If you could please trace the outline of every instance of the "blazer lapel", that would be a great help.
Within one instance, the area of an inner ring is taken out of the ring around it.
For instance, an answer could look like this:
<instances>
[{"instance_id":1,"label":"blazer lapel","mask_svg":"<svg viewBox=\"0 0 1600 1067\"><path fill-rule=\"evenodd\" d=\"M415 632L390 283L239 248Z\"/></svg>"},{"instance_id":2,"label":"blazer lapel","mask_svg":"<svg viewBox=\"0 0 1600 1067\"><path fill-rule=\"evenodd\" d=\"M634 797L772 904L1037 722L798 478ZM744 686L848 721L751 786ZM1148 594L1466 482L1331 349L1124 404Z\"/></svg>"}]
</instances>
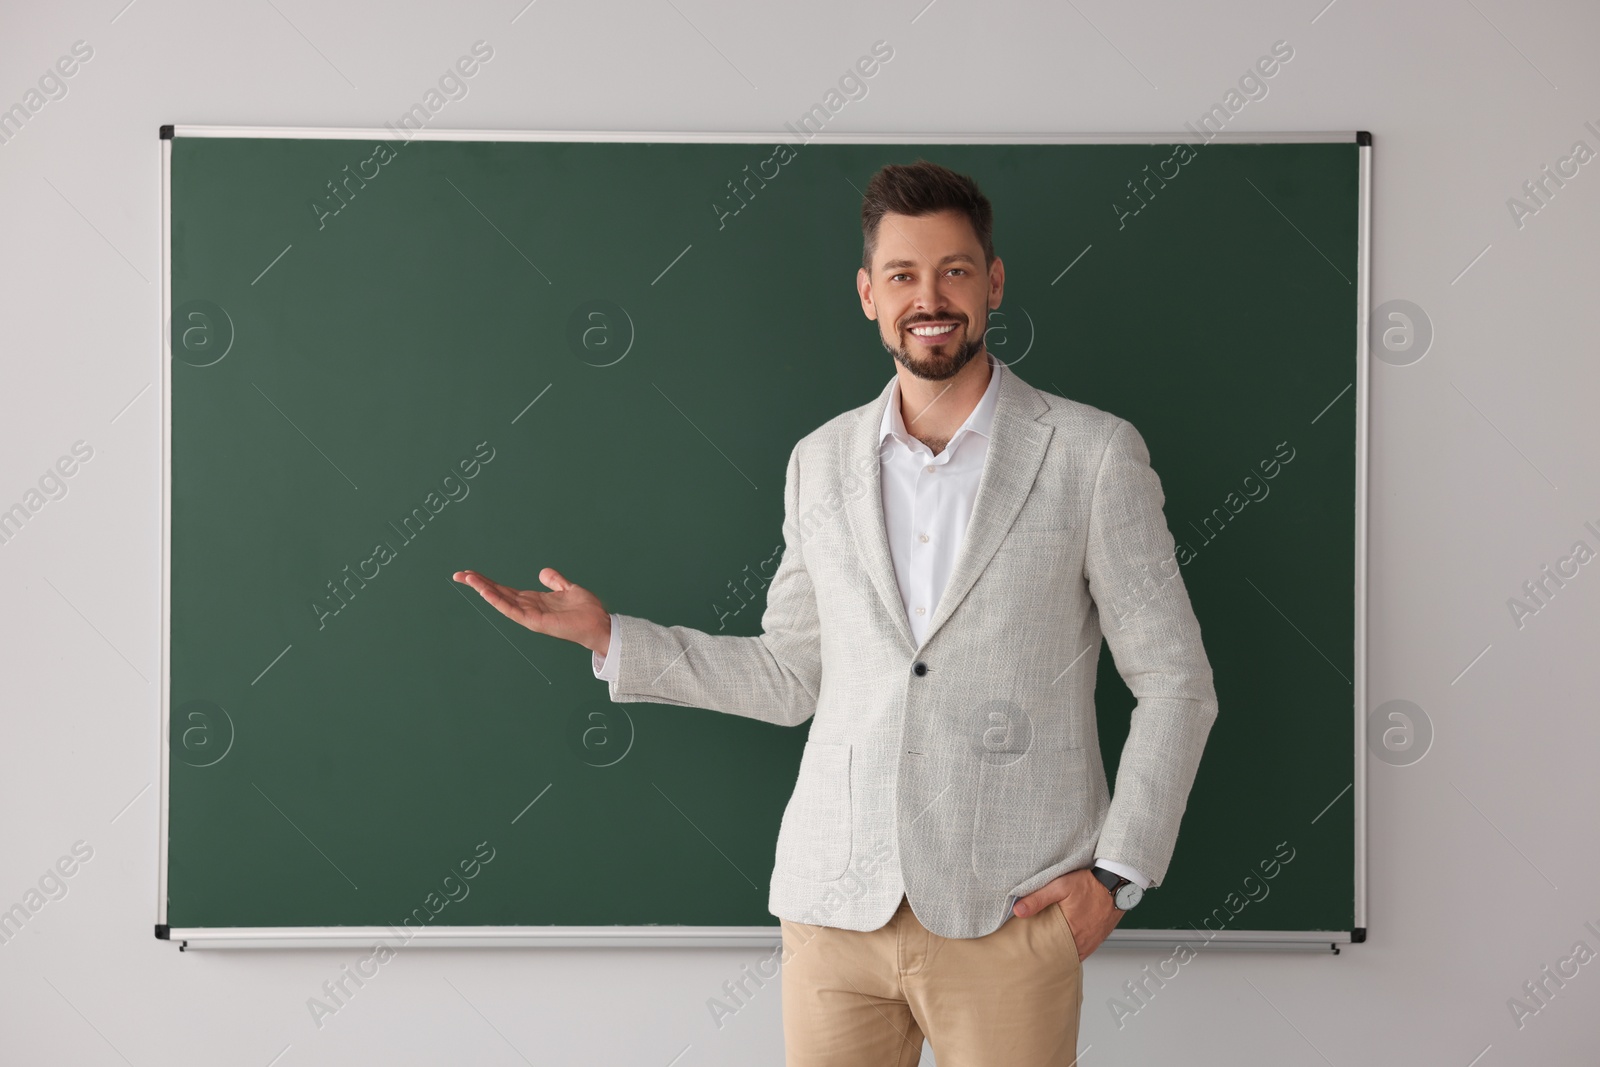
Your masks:
<instances>
[{"instance_id":1,"label":"blazer lapel","mask_svg":"<svg viewBox=\"0 0 1600 1067\"><path fill-rule=\"evenodd\" d=\"M924 645L931 640L955 610L994 555L1032 489L1054 428L1036 420L1049 407L1034 389L1003 365L995 369L1002 374L986 459L970 519L949 578L927 630Z\"/></svg>"},{"instance_id":2,"label":"blazer lapel","mask_svg":"<svg viewBox=\"0 0 1600 1067\"><path fill-rule=\"evenodd\" d=\"M928 628L924 647L953 613L995 553L1030 492L1054 429L1036 420L1049 406L1004 364L994 368L1001 376L986 458L972 512L950 576ZM868 466L865 490L848 498L845 511L863 565L895 627L910 648L918 648L909 628L888 545L882 498L881 464L878 459L882 415L892 389L892 379L876 403L867 408L851 433L841 439L843 469Z\"/></svg>"},{"instance_id":3,"label":"blazer lapel","mask_svg":"<svg viewBox=\"0 0 1600 1067\"><path fill-rule=\"evenodd\" d=\"M845 513L860 560L894 627L909 649L916 648L900 595L888 544L882 497L882 471L879 457L882 416L893 389L894 379L890 378L875 403L866 408L850 433L840 437L840 467L848 487L851 474L862 471L865 488L860 492L847 494Z\"/></svg>"}]
</instances>

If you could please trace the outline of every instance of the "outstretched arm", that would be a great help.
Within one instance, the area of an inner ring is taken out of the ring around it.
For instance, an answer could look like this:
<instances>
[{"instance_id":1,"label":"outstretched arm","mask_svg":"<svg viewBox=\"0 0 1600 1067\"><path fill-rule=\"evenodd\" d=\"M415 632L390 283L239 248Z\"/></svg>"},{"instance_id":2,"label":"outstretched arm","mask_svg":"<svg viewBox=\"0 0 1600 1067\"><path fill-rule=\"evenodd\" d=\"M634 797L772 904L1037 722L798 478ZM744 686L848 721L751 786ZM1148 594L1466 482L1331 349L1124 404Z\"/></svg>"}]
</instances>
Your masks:
<instances>
[{"instance_id":1,"label":"outstretched arm","mask_svg":"<svg viewBox=\"0 0 1600 1067\"><path fill-rule=\"evenodd\" d=\"M792 451L787 464L783 529L785 550L767 591L762 634L751 637L709 634L684 626L664 626L639 617L617 614L620 633L612 633L612 617L593 593L571 583L551 568L541 569L540 578L552 592L516 590L496 583L473 571L457 572L456 579L472 586L497 610L532 630L579 643L604 658L614 637L620 642L616 678L608 682L611 699L617 702L648 702L705 708L783 725L797 725L814 714L821 680L820 627L813 589L800 548L797 451Z\"/></svg>"}]
</instances>

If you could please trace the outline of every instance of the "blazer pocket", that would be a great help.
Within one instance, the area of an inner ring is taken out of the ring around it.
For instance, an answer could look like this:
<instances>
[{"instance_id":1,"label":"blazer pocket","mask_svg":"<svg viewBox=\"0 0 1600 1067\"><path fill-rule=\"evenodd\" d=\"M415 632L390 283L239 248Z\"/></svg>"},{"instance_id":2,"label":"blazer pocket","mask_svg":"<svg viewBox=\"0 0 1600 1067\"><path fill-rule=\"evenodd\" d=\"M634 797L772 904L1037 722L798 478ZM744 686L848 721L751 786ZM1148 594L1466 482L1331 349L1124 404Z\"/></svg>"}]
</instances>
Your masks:
<instances>
[{"instance_id":1,"label":"blazer pocket","mask_svg":"<svg viewBox=\"0 0 1600 1067\"><path fill-rule=\"evenodd\" d=\"M1063 537L1082 527L1081 526L1058 520L1045 520L1035 519L1025 520L1019 519L1012 526L1009 532L1018 533L1028 533L1055 534Z\"/></svg>"},{"instance_id":2,"label":"blazer pocket","mask_svg":"<svg viewBox=\"0 0 1600 1067\"><path fill-rule=\"evenodd\" d=\"M776 863L779 873L810 881L834 881L843 875L850 861L852 840L851 745L806 741L796 785L782 818L776 850Z\"/></svg>"},{"instance_id":3,"label":"blazer pocket","mask_svg":"<svg viewBox=\"0 0 1600 1067\"><path fill-rule=\"evenodd\" d=\"M1076 846L1087 823L1089 790L1086 748L1035 749L1011 763L981 762L979 766L971 852L972 870L979 883L990 889L1008 890L1065 857Z\"/></svg>"}]
</instances>

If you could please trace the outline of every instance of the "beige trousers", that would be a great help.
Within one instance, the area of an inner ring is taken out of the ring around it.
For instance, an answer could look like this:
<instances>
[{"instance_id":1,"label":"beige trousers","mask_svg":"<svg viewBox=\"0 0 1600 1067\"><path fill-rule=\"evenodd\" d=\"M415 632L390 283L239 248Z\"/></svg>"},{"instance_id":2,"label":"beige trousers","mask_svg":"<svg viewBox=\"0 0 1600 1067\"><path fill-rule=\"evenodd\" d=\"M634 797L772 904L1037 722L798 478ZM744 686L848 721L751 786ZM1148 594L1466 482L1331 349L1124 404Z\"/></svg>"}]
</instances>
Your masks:
<instances>
[{"instance_id":1,"label":"beige trousers","mask_svg":"<svg viewBox=\"0 0 1600 1067\"><path fill-rule=\"evenodd\" d=\"M981 938L950 939L931 933L919 922L905 897L887 925L867 933L781 920L783 945L782 996L787 1067L916 1067L925 1035L940 1067L1069 1067L1076 1061L1076 1040L1082 1000L1081 962L1070 926L1058 903L1026 919L1011 916L995 931Z\"/></svg>"}]
</instances>

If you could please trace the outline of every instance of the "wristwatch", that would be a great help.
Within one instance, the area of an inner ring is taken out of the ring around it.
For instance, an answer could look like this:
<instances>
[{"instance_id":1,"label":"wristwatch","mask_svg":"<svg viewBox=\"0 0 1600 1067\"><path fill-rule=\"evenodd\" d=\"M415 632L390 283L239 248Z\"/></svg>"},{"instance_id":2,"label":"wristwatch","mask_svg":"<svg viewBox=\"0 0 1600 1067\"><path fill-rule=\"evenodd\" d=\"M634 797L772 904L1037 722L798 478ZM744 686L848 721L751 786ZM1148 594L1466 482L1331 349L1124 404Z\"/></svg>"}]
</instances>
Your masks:
<instances>
[{"instance_id":1,"label":"wristwatch","mask_svg":"<svg viewBox=\"0 0 1600 1067\"><path fill-rule=\"evenodd\" d=\"M1112 895L1114 906L1120 910L1127 911L1136 906L1142 899L1144 892L1137 884L1122 876L1099 866L1093 866L1090 873L1105 886Z\"/></svg>"}]
</instances>

